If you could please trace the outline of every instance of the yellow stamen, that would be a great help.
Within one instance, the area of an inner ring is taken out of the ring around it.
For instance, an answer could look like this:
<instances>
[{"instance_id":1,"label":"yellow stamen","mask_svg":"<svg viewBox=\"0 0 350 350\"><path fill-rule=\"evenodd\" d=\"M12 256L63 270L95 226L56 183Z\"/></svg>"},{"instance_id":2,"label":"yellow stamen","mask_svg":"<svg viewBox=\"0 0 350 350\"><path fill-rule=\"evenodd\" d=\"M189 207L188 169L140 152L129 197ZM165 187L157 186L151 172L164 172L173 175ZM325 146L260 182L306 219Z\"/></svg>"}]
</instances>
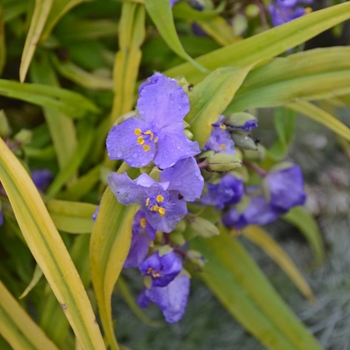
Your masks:
<instances>
[{"instance_id":1,"label":"yellow stamen","mask_svg":"<svg viewBox=\"0 0 350 350\"><path fill-rule=\"evenodd\" d=\"M160 203L164 201L164 197L163 196L159 194L158 196L157 194L156 200L159 204Z\"/></svg>"},{"instance_id":2,"label":"yellow stamen","mask_svg":"<svg viewBox=\"0 0 350 350\"><path fill-rule=\"evenodd\" d=\"M147 198L146 201L146 203L145 203L148 208L150 202L150 198Z\"/></svg>"},{"instance_id":3,"label":"yellow stamen","mask_svg":"<svg viewBox=\"0 0 350 350\"><path fill-rule=\"evenodd\" d=\"M226 130L226 125L225 125L218 126L221 128L219 129Z\"/></svg>"},{"instance_id":4,"label":"yellow stamen","mask_svg":"<svg viewBox=\"0 0 350 350\"><path fill-rule=\"evenodd\" d=\"M153 273L152 276L153 278L157 278L161 277L161 274L159 273Z\"/></svg>"},{"instance_id":5,"label":"yellow stamen","mask_svg":"<svg viewBox=\"0 0 350 350\"><path fill-rule=\"evenodd\" d=\"M151 130L147 130L144 134L146 135L150 135L150 140L152 141L154 136L153 132Z\"/></svg>"},{"instance_id":6,"label":"yellow stamen","mask_svg":"<svg viewBox=\"0 0 350 350\"><path fill-rule=\"evenodd\" d=\"M312 12L312 8L311 7L307 7L306 9L305 7L305 14L308 14Z\"/></svg>"},{"instance_id":7,"label":"yellow stamen","mask_svg":"<svg viewBox=\"0 0 350 350\"><path fill-rule=\"evenodd\" d=\"M156 136L154 142L156 143L157 142L159 138L157 137Z\"/></svg>"},{"instance_id":8,"label":"yellow stamen","mask_svg":"<svg viewBox=\"0 0 350 350\"><path fill-rule=\"evenodd\" d=\"M166 209L161 207L159 207L158 212L160 215L160 216L164 216L166 212Z\"/></svg>"},{"instance_id":9,"label":"yellow stamen","mask_svg":"<svg viewBox=\"0 0 350 350\"><path fill-rule=\"evenodd\" d=\"M150 146L146 145L144 145L142 146L145 152L148 152L150 150Z\"/></svg>"},{"instance_id":10,"label":"yellow stamen","mask_svg":"<svg viewBox=\"0 0 350 350\"><path fill-rule=\"evenodd\" d=\"M140 135L142 134L142 130L138 128L137 127L134 131L135 135L139 136Z\"/></svg>"},{"instance_id":11,"label":"yellow stamen","mask_svg":"<svg viewBox=\"0 0 350 350\"><path fill-rule=\"evenodd\" d=\"M151 274L153 270L151 267L149 267L146 272L147 274Z\"/></svg>"},{"instance_id":12,"label":"yellow stamen","mask_svg":"<svg viewBox=\"0 0 350 350\"><path fill-rule=\"evenodd\" d=\"M159 207L158 205L154 205L151 207L151 211L157 211L158 213Z\"/></svg>"},{"instance_id":13,"label":"yellow stamen","mask_svg":"<svg viewBox=\"0 0 350 350\"><path fill-rule=\"evenodd\" d=\"M224 148L225 150L226 146L225 144L221 144L220 146L223 150Z\"/></svg>"},{"instance_id":14,"label":"yellow stamen","mask_svg":"<svg viewBox=\"0 0 350 350\"><path fill-rule=\"evenodd\" d=\"M143 145L145 141L144 142L143 136L139 136L137 139L137 144L139 145Z\"/></svg>"},{"instance_id":15,"label":"yellow stamen","mask_svg":"<svg viewBox=\"0 0 350 350\"><path fill-rule=\"evenodd\" d=\"M145 228L146 226L146 220L147 219L144 218L140 219L140 224L142 228Z\"/></svg>"}]
</instances>

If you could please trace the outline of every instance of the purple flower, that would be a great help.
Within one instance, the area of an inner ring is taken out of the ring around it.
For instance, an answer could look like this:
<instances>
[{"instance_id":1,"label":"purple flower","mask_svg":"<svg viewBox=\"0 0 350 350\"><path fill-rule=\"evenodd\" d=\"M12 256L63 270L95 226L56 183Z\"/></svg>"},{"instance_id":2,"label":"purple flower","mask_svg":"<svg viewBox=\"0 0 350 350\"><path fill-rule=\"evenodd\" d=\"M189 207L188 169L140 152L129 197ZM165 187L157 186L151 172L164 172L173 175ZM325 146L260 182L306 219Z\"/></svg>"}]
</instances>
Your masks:
<instances>
[{"instance_id":1,"label":"purple flower","mask_svg":"<svg viewBox=\"0 0 350 350\"><path fill-rule=\"evenodd\" d=\"M100 208L100 205L98 205L95 211L92 216L92 220L95 221L96 221Z\"/></svg>"},{"instance_id":2,"label":"purple flower","mask_svg":"<svg viewBox=\"0 0 350 350\"><path fill-rule=\"evenodd\" d=\"M165 287L157 287L153 286L149 289L145 289L139 296L138 301L139 306L143 308L148 306L150 302L154 302L162 311L165 318L168 323L173 323L179 321L182 317L184 315L190 288L190 281L188 277L183 275L179 275L170 283Z\"/></svg>"},{"instance_id":3,"label":"purple flower","mask_svg":"<svg viewBox=\"0 0 350 350\"><path fill-rule=\"evenodd\" d=\"M226 129L226 127L223 123L224 116L220 116L217 122L211 125L213 129L210 135L209 139L203 147L203 150L206 151L210 150L216 152L214 153L219 153L223 152L231 154L235 154L234 143L230 134Z\"/></svg>"},{"instance_id":4,"label":"purple flower","mask_svg":"<svg viewBox=\"0 0 350 350\"><path fill-rule=\"evenodd\" d=\"M250 224L260 225L261 226L267 224L276 220L283 212L278 209L272 207L266 200L263 196L252 196L248 207L240 214L236 208L230 209L223 217L222 221L226 226L230 227L234 227L239 230L243 229L245 227Z\"/></svg>"},{"instance_id":5,"label":"purple flower","mask_svg":"<svg viewBox=\"0 0 350 350\"><path fill-rule=\"evenodd\" d=\"M236 126L234 127L232 126L228 129L232 130L243 131L251 131L253 129L257 128L258 124L258 121L256 120L248 120L244 125L240 126Z\"/></svg>"},{"instance_id":6,"label":"purple flower","mask_svg":"<svg viewBox=\"0 0 350 350\"><path fill-rule=\"evenodd\" d=\"M180 0L170 0L170 6L172 7Z\"/></svg>"},{"instance_id":7,"label":"purple flower","mask_svg":"<svg viewBox=\"0 0 350 350\"><path fill-rule=\"evenodd\" d=\"M298 165L294 165L287 168L281 170L275 171L270 172L264 179L266 185L269 191L270 201L270 205L276 209L282 211L286 212L292 207L305 204L306 196L304 190L304 184L301 170Z\"/></svg>"},{"instance_id":8,"label":"purple flower","mask_svg":"<svg viewBox=\"0 0 350 350\"><path fill-rule=\"evenodd\" d=\"M107 138L107 149L110 159L122 159L129 165L133 167L141 167L146 165L153 161L157 166L163 169L173 166L179 160L196 155L200 152L198 144L187 139L184 133L183 119L188 112L190 108L188 97L181 86L173 79L166 77L159 73L156 73L139 87L139 98L137 104L137 108L140 118L130 118L126 120L121 124L112 128Z\"/></svg>"},{"instance_id":9,"label":"purple flower","mask_svg":"<svg viewBox=\"0 0 350 350\"><path fill-rule=\"evenodd\" d=\"M127 205L138 203L144 211L146 219L154 229L168 233L175 229L177 224L187 213L186 201L193 201L200 197L204 182L197 164L194 158L188 158L180 161L171 168L166 169L160 173L160 178L161 182L157 182L148 175L144 174L140 175L136 180L131 180L126 173L122 174L113 173L109 175L108 182L112 190L120 203Z\"/></svg>"},{"instance_id":10,"label":"purple flower","mask_svg":"<svg viewBox=\"0 0 350 350\"><path fill-rule=\"evenodd\" d=\"M4 219L3 221L3 215L0 209L0 226L4 225L3 224Z\"/></svg>"},{"instance_id":11,"label":"purple flower","mask_svg":"<svg viewBox=\"0 0 350 350\"><path fill-rule=\"evenodd\" d=\"M215 206L221 209L226 205L237 204L240 200L244 193L244 188L242 180L230 174L227 174L220 180L218 184L208 184L208 190L206 195L202 197L201 201L205 204Z\"/></svg>"},{"instance_id":12,"label":"purple flower","mask_svg":"<svg viewBox=\"0 0 350 350\"><path fill-rule=\"evenodd\" d=\"M148 252L149 246L149 241L155 239L155 235L156 231L146 220L144 211L140 210L135 214L132 224L132 239L130 249L124 265L125 268L132 267L137 267L145 258Z\"/></svg>"},{"instance_id":13,"label":"purple flower","mask_svg":"<svg viewBox=\"0 0 350 350\"><path fill-rule=\"evenodd\" d=\"M159 252L155 252L147 258L144 262L140 264L139 268L142 273L143 274L152 278L152 287L163 287L167 286L170 282L174 280L177 275L181 272L182 268L182 264L181 260L176 253L170 252L161 256L160 257Z\"/></svg>"},{"instance_id":14,"label":"purple flower","mask_svg":"<svg viewBox=\"0 0 350 350\"><path fill-rule=\"evenodd\" d=\"M43 191L45 190L52 180L54 176L53 175L51 171L47 169L40 169L36 170L33 170L31 173L31 177L33 182L37 188L38 190Z\"/></svg>"}]
</instances>

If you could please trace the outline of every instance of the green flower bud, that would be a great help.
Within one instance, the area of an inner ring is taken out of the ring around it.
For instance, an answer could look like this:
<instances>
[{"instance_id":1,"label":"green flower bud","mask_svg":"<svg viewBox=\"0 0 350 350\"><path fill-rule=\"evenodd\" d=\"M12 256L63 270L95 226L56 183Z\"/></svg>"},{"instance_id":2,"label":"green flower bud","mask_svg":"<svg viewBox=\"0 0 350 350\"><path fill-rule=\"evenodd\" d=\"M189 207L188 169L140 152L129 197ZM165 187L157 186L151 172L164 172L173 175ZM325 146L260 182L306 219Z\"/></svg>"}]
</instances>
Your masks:
<instances>
[{"instance_id":1,"label":"green flower bud","mask_svg":"<svg viewBox=\"0 0 350 350\"><path fill-rule=\"evenodd\" d=\"M1 110L0 113L0 137L4 138L10 135L11 131L11 129L8 122L7 118L3 110Z\"/></svg>"},{"instance_id":2,"label":"green flower bud","mask_svg":"<svg viewBox=\"0 0 350 350\"><path fill-rule=\"evenodd\" d=\"M219 233L220 233L218 229L213 223L208 220L198 216L199 217L191 217L189 225L189 230L196 234L196 236L200 236L204 238L208 238L219 235Z\"/></svg>"},{"instance_id":3,"label":"green flower bud","mask_svg":"<svg viewBox=\"0 0 350 350\"><path fill-rule=\"evenodd\" d=\"M259 7L255 4L250 4L245 7L245 14L249 17L253 18L258 16L260 12L260 11Z\"/></svg>"},{"instance_id":4,"label":"green flower bud","mask_svg":"<svg viewBox=\"0 0 350 350\"><path fill-rule=\"evenodd\" d=\"M244 134L245 133L237 132L232 132L231 136L232 138L235 143L235 145L241 148L249 150L255 150L255 152L258 148L257 145L253 139L249 136Z\"/></svg>"},{"instance_id":5,"label":"green flower bud","mask_svg":"<svg viewBox=\"0 0 350 350\"><path fill-rule=\"evenodd\" d=\"M257 150L244 150L244 157L246 160L260 162L264 161L266 156L266 151L265 147L260 144L257 145Z\"/></svg>"},{"instance_id":6,"label":"green flower bud","mask_svg":"<svg viewBox=\"0 0 350 350\"><path fill-rule=\"evenodd\" d=\"M182 246L186 243L186 239L185 239L183 234L179 232L175 231L174 231L169 234L169 238L170 242L177 246Z\"/></svg>"},{"instance_id":7,"label":"green flower bud","mask_svg":"<svg viewBox=\"0 0 350 350\"><path fill-rule=\"evenodd\" d=\"M193 133L188 129L184 129L184 132L186 136L189 140L192 140L193 138Z\"/></svg>"},{"instance_id":8,"label":"green flower bud","mask_svg":"<svg viewBox=\"0 0 350 350\"><path fill-rule=\"evenodd\" d=\"M208 169L212 171L216 171L220 172L229 171L241 166L242 164L241 160L237 157L237 156L226 153L217 153L212 156L206 159L206 161Z\"/></svg>"},{"instance_id":9,"label":"green flower bud","mask_svg":"<svg viewBox=\"0 0 350 350\"><path fill-rule=\"evenodd\" d=\"M186 268L191 271L196 272L200 272L203 270L205 263L205 261L201 253L197 251L193 250L189 250L186 255L187 257L186 264Z\"/></svg>"},{"instance_id":10,"label":"green flower bud","mask_svg":"<svg viewBox=\"0 0 350 350\"><path fill-rule=\"evenodd\" d=\"M28 144L31 142L32 138L32 133L30 130L22 129L14 136L14 140L15 140L19 142L23 145Z\"/></svg>"},{"instance_id":11,"label":"green flower bud","mask_svg":"<svg viewBox=\"0 0 350 350\"><path fill-rule=\"evenodd\" d=\"M224 120L224 124L228 127L239 129L247 130L251 129L247 126L256 126L257 124L257 118L254 116L248 113L244 112L238 112L240 113L235 113L225 117Z\"/></svg>"}]
</instances>

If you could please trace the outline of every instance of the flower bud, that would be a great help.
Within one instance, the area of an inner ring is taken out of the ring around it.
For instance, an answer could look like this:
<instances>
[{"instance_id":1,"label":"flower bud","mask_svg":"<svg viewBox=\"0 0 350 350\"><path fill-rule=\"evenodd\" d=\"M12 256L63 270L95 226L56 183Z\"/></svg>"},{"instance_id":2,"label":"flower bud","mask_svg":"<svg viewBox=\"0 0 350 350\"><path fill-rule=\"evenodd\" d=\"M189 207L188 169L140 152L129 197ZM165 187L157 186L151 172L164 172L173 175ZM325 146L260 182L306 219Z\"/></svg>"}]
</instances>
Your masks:
<instances>
[{"instance_id":1,"label":"flower bud","mask_svg":"<svg viewBox=\"0 0 350 350\"><path fill-rule=\"evenodd\" d=\"M266 155L266 151L265 147L260 144L257 145L257 150L244 150L244 158L247 160L252 161L261 162L265 159Z\"/></svg>"},{"instance_id":2,"label":"flower bud","mask_svg":"<svg viewBox=\"0 0 350 350\"><path fill-rule=\"evenodd\" d=\"M29 144L31 142L32 138L32 132L30 130L22 129L14 136L14 140L15 140L21 143L22 144Z\"/></svg>"},{"instance_id":3,"label":"flower bud","mask_svg":"<svg viewBox=\"0 0 350 350\"><path fill-rule=\"evenodd\" d=\"M181 232L174 231L169 234L169 239L171 243L177 246L183 246L186 242L186 240Z\"/></svg>"},{"instance_id":4,"label":"flower bud","mask_svg":"<svg viewBox=\"0 0 350 350\"><path fill-rule=\"evenodd\" d=\"M237 132L232 132L231 136L233 140L235 143L235 145L241 148L249 150L254 150L256 151L258 147L254 140L249 136L244 134L245 133Z\"/></svg>"},{"instance_id":5,"label":"flower bud","mask_svg":"<svg viewBox=\"0 0 350 350\"><path fill-rule=\"evenodd\" d=\"M248 113L242 112L238 112L240 113L235 113L225 117L223 123L227 126L230 131L232 129L237 130L248 131L253 129L257 127L258 122L256 117Z\"/></svg>"},{"instance_id":6,"label":"flower bud","mask_svg":"<svg viewBox=\"0 0 350 350\"><path fill-rule=\"evenodd\" d=\"M193 231L194 232L196 236L200 236L204 238L208 238L219 235L220 233L218 229L213 223L208 220L198 216L199 217L192 217L190 222L189 225L189 231Z\"/></svg>"},{"instance_id":7,"label":"flower bud","mask_svg":"<svg viewBox=\"0 0 350 350\"><path fill-rule=\"evenodd\" d=\"M242 164L241 160L235 155L233 155L226 153L217 153L212 156L206 159L208 169L211 171L216 171L220 172L229 171L241 166Z\"/></svg>"},{"instance_id":8,"label":"flower bud","mask_svg":"<svg viewBox=\"0 0 350 350\"><path fill-rule=\"evenodd\" d=\"M197 272L201 272L203 269L205 264L205 260L200 252L199 252L195 250L189 250L186 255L187 257L187 261L186 266L190 271Z\"/></svg>"}]
</instances>

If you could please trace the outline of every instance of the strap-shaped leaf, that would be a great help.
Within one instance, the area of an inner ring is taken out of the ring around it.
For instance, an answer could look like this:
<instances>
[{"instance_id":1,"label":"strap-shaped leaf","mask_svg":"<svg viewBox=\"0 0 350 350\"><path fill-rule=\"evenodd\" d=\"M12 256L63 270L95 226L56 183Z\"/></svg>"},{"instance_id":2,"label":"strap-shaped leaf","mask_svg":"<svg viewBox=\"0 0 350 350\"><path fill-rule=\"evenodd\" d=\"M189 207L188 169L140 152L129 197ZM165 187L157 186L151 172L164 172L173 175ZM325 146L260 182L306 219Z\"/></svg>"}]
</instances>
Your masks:
<instances>
[{"instance_id":1,"label":"strap-shaped leaf","mask_svg":"<svg viewBox=\"0 0 350 350\"><path fill-rule=\"evenodd\" d=\"M247 66L260 60L269 59L282 53L289 49L306 41L324 31L350 18L350 3L343 3L301 17L283 25L276 27L254 36L214 51L210 53L197 58L196 61L208 69L212 70L221 66ZM180 75L184 75L189 82L196 83L204 78L204 74L198 71L189 63L185 63L168 70L164 72L165 75L173 77Z\"/></svg>"},{"instance_id":2,"label":"strap-shaped leaf","mask_svg":"<svg viewBox=\"0 0 350 350\"><path fill-rule=\"evenodd\" d=\"M211 131L211 124L217 121L220 115L232 99L245 78L252 67L253 66L241 68L236 69L232 67L227 67L219 68L210 74L200 83L193 88L189 93L189 97L191 105L191 109L185 119L190 125L195 139L199 144L201 148L208 139Z\"/></svg>"},{"instance_id":3,"label":"strap-shaped leaf","mask_svg":"<svg viewBox=\"0 0 350 350\"><path fill-rule=\"evenodd\" d=\"M28 34L26 40L22 55L20 69L20 81L24 82L29 66L34 54L36 47L41 35L46 21L53 3L53 0L35 0L35 6Z\"/></svg>"},{"instance_id":4,"label":"strap-shaped leaf","mask_svg":"<svg viewBox=\"0 0 350 350\"><path fill-rule=\"evenodd\" d=\"M35 259L42 270L72 327L75 333L84 349L104 349L104 343L88 298L78 274L66 248L48 213L40 195L28 174L18 160L0 138L0 179L7 193L21 231Z\"/></svg>"},{"instance_id":5,"label":"strap-shaped leaf","mask_svg":"<svg viewBox=\"0 0 350 350\"><path fill-rule=\"evenodd\" d=\"M165 41L172 50L181 57L186 60L198 70L204 72L208 71L190 57L185 51L181 43L177 34L172 13L169 0L144 0L147 11Z\"/></svg>"},{"instance_id":6,"label":"strap-shaped leaf","mask_svg":"<svg viewBox=\"0 0 350 350\"><path fill-rule=\"evenodd\" d=\"M322 348L291 311L271 285L238 241L227 233L225 229L221 228L221 232L219 236L208 239L197 238L191 242L191 247L201 252L207 261L200 276L225 307L242 325L268 348L276 350L300 350L311 349L316 350Z\"/></svg>"},{"instance_id":7,"label":"strap-shaped leaf","mask_svg":"<svg viewBox=\"0 0 350 350\"><path fill-rule=\"evenodd\" d=\"M302 114L317 122L322 124L347 140L350 141L350 129L345 125L337 119L327 112L320 108L309 102L304 101L304 102L293 103L286 106L288 108L294 111Z\"/></svg>"},{"instance_id":8,"label":"strap-shaped leaf","mask_svg":"<svg viewBox=\"0 0 350 350\"><path fill-rule=\"evenodd\" d=\"M295 264L287 254L282 248L266 231L259 227L250 225L243 232L244 236L263 250L271 257L280 268L284 271L299 290L303 295L311 301L315 301L315 298L311 289L299 270Z\"/></svg>"},{"instance_id":9,"label":"strap-shaped leaf","mask_svg":"<svg viewBox=\"0 0 350 350\"><path fill-rule=\"evenodd\" d=\"M24 349L29 350L58 350L54 343L50 340L42 330L30 317L6 288L0 280L0 334L7 340L14 350L20 350Z\"/></svg>"},{"instance_id":10,"label":"strap-shaped leaf","mask_svg":"<svg viewBox=\"0 0 350 350\"><path fill-rule=\"evenodd\" d=\"M61 88L38 84L28 84L0 79L0 95L25 101L44 107L48 107L61 112L74 119L85 117L87 113L97 113L98 109L92 102L78 93Z\"/></svg>"},{"instance_id":11,"label":"strap-shaped leaf","mask_svg":"<svg viewBox=\"0 0 350 350\"><path fill-rule=\"evenodd\" d=\"M48 210L57 229L68 233L77 234L82 234L91 233L94 223L92 219L92 216L96 210L97 206L89 203L73 202L57 200L52 200L47 204Z\"/></svg>"},{"instance_id":12,"label":"strap-shaped leaf","mask_svg":"<svg viewBox=\"0 0 350 350\"><path fill-rule=\"evenodd\" d=\"M315 256L316 262L319 264L323 262L325 254L324 249L322 237L316 221L312 215L305 210L305 208L300 206L291 209L286 215L282 216L282 219L288 222L299 229L300 231L305 237L309 243L312 250Z\"/></svg>"},{"instance_id":13,"label":"strap-shaped leaf","mask_svg":"<svg viewBox=\"0 0 350 350\"><path fill-rule=\"evenodd\" d=\"M108 187L103 195L100 206L95 225L92 232L90 247L90 262L92 281L96 296L100 316L108 344L114 350L119 349L114 333L111 308L111 297L114 287L122 268L130 247L131 237L132 220L137 208L135 205L126 207L118 202L109 187ZM134 173L139 169L133 169Z\"/></svg>"}]
</instances>

